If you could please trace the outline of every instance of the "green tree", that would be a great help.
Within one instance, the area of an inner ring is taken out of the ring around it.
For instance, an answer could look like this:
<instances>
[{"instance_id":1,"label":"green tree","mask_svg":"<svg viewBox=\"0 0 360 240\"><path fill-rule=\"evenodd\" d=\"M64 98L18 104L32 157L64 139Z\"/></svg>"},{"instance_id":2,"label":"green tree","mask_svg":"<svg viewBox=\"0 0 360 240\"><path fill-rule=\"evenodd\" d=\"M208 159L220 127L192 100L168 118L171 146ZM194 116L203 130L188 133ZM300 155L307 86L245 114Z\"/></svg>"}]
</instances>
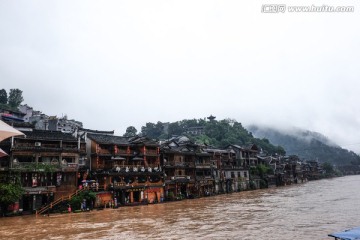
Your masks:
<instances>
[{"instance_id":1,"label":"green tree","mask_svg":"<svg viewBox=\"0 0 360 240\"><path fill-rule=\"evenodd\" d=\"M5 181L4 182L0 182L0 203L2 214L5 214L7 211L7 207L11 204L19 200L22 195L24 192L24 190L21 186L20 181L18 177L7 177Z\"/></svg>"},{"instance_id":2,"label":"green tree","mask_svg":"<svg viewBox=\"0 0 360 240\"><path fill-rule=\"evenodd\" d=\"M1 89L0 92L0 104L7 104L8 102L8 98L7 93L5 89Z\"/></svg>"},{"instance_id":3,"label":"green tree","mask_svg":"<svg viewBox=\"0 0 360 240\"><path fill-rule=\"evenodd\" d=\"M282 147L271 144L270 140L265 138L262 139L254 138L251 132L245 129L242 124L233 119L229 119L208 121L204 119L186 119L168 124L168 134L165 134L162 122L152 123L150 122L143 126L141 130L142 134L154 139L165 139L174 135L180 135L184 134L191 140L198 143L210 145L217 147L225 147L231 144L235 144L243 146L255 144L265 152L269 154L274 154L285 155L285 151ZM185 133L190 127L204 127L204 135L199 135L185 134Z\"/></svg>"},{"instance_id":4,"label":"green tree","mask_svg":"<svg viewBox=\"0 0 360 240\"><path fill-rule=\"evenodd\" d=\"M86 191L84 192L83 192L79 195L73 197L69 202L69 203L71 206L72 210L79 210L81 207L81 202L82 204L84 200L86 201L86 205L89 206L90 206L91 202L94 202L96 199L96 193L95 193L92 191Z\"/></svg>"},{"instance_id":5,"label":"green tree","mask_svg":"<svg viewBox=\"0 0 360 240\"><path fill-rule=\"evenodd\" d=\"M8 99L8 103L11 107L16 108L20 106L20 105L24 100L22 94L22 90L18 89L10 89L10 91Z\"/></svg>"},{"instance_id":6,"label":"green tree","mask_svg":"<svg viewBox=\"0 0 360 240\"><path fill-rule=\"evenodd\" d=\"M330 177L335 175L335 171L333 166L332 164L328 162L324 162L322 165L323 170L325 170L325 176Z\"/></svg>"},{"instance_id":7,"label":"green tree","mask_svg":"<svg viewBox=\"0 0 360 240\"><path fill-rule=\"evenodd\" d=\"M159 121L155 124L150 122L146 123L146 126L143 126L141 132L148 137L154 139L158 139L163 133L163 126L162 122Z\"/></svg>"},{"instance_id":8,"label":"green tree","mask_svg":"<svg viewBox=\"0 0 360 240\"><path fill-rule=\"evenodd\" d=\"M170 123L168 128L168 132L169 136L176 135L180 135L184 133L186 129L184 129L183 125L179 122L173 122L175 123Z\"/></svg>"},{"instance_id":9,"label":"green tree","mask_svg":"<svg viewBox=\"0 0 360 240\"><path fill-rule=\"evenodd\" d=\"M137 130L134 126L130 126L128 127L127 128L125 134L122 136L127 137L133 137L137 135Z\"/></svg>"}]
</instances>

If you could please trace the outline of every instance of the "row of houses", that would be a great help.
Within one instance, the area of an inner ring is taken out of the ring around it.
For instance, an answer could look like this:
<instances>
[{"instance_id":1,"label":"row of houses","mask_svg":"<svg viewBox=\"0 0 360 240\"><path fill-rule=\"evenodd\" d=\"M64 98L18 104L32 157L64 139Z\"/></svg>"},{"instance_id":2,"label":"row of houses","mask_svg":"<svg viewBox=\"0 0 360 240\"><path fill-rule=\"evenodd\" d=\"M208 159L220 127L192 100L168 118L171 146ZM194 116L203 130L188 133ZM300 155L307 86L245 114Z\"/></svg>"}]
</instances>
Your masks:
<instances>
[{"instance_id":1,"label":"row of houses","mask_svg":"<svg viewBox=\"0 0 360 240\"><path fill-rule=\"evenodd\" d=\"M12 208L25 212L34 212L50 202L70 195L81 189L91 189L97 192L97 196L94 206L99 207L110 205L130 205L146 203L154 203L166 201L207 196L262 187L262 181L267 186L272 184L279 185L294 183L307 180L312 172L318 174L320 170L318 166L311 169L311 165L301 164L298 160L267 156L262 156L261 151L256 145L246 146L230 145L222 149L196 144L185 137L176 137L160 142L141 136L130 137L114 136L114 131L96 131L82 128L78 128L72 134L61 131L39 130L27 123L13 122L14 127L22 130L25 136L17 136L0 143L0 147L10 154L6 157L0 158L0 175L18 174L25 193ZM265 175L252 171L259 166L265 166L272 170ZM306 171L305 166L310 167Z\"/></svg>"}]
</instances>

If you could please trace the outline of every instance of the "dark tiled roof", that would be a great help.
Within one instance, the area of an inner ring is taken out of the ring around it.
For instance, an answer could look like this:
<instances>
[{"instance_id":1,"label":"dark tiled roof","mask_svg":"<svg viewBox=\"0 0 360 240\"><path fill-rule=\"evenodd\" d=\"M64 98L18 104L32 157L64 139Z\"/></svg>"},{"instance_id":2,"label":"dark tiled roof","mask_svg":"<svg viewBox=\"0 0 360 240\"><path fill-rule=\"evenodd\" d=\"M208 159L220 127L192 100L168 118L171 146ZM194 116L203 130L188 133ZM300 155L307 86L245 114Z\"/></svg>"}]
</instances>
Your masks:
<instances>
[{"instance_id":1,"label":"dark tiled roof","mask_svg":"<svg viewBox=\"0 0 360 240\"><path fill-rule=\"evenodd\" d=\"M243 149L245 148L238 145L232 144L229 145L225 148L230 148L230 147L239 149Z\"/></svg>"},{"instance_id":2,"label":"dark tiled roof","mask_svg":"<svg viewBox=\"0 0 360 240\"><path fill-rule=\"evenodd\" d=\"M114 134L114 130L112 131L108 131L94 130L82 128L79 128L79 131L84 131L90 133L106 134Z\"/></svg>"},{"instance_id":3,"label":"dark tiled roof","mask_svg":"<svg viewBox=\"0 0 360 240\"><path fill-rule=\"evenodd\" d=\"M173 146L175 147L163 148L163 151L166 153L174 153L191 154L195 154L195 152L194 151L183 146Z\"/></svg>"},{"instance_id":4,"label":"dark tiled roof","mask_svg":"<svg viewBox=\"0 0 360 240\"><path fill-rule=\"evenodd\" d=\"M144 145L149 146L149 145L156 146L160 144L156 141L150 139L146 137L142 137L137 136L129 138L129 142L132 144Z\"/></svg>"},{"instance_id":5,"label":"dark tiled roof","mask_svg":"<svg viewBox=\"0 0 360 240\"><path fill-rule=\"evenodd\" d=\"M157 142L152 140L145 137L138 137L140 136L132 137L128 138L128 137L117 136L100 134L88 134L87 137L92 140L98 143L103 144L107 144L126 145L137 145L154 146L158 146Z\"/></svg>"},{"instance_id":6,"label":"dark tiled roof","mask_svg":"<svg viewBox=\"0 0 360 240\"><path fill-rule=\"evenodd\" d=\"M87 137L92 140L98 143L103 144L109 144L124 145L128 145L130 144L128 140L128 138L124 137L108 135L94 134L88 134Z\"/></svg>"},{"instance_id":7,"label":"dark tiled roof","mask_svg":"<svg viewBox=\"0 0 360 240\"><path fill-rule=\"evenodd\" d=\"M72 135L69 133L64 133L60 131L39 130L37 130L33 129L35 130L31 131L24 131L22 132L26 135L24 136L20 136L16 138L24 138L38 140L60 140L73 141L77 141L77 138L76 138Z\"/></svg>"},{"instance_id":8,"label":"dark tiled roof","mask_svg":"<svg viewBox=\"0 0 360 240\"><path fill-rule=\"evenodd\" d=\"M31 128L35 128L35 125L31 123L27 122L23 122L11 121L12 122L8 121L3 121L5 122L9 125L15 127L13 128L22 127Z\"/></svg>"}]
</instances>

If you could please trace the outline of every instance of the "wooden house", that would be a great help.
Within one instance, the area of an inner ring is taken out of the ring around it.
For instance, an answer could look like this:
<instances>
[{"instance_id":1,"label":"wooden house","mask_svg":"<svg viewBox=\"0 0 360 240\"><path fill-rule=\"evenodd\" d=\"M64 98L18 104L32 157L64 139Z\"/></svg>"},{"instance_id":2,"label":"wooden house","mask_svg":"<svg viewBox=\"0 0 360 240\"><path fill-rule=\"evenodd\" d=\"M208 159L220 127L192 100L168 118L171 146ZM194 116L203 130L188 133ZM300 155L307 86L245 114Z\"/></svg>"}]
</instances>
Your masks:
<instances>
[{"instance_id":1,"label":"wooden house","mask_svg":"<svg viewBox=\"0 0 360 240\"><path fill-rule=\"evenodd\" d=\"M18 172L20 175L20 179L25 192L19 202L19 208L26 212L30 212L34 211L50 201L72 193L76 190L79 183L78 174L79 160L86 156L85 142L78 139L69 134L64 133L57 131L48 131L31 129L31 131L22 131L26 136L16 136L2 144L8 144L8 152L10 153L8 159L8 167L2 170L7 171Z\"/></svg>"},{"instance_id":2,"label":"wooden house","mask_svg":"<svg viewBox=\"0 0 360 240\"><path fill-rule=\"evenodd\" d=\"M103 202L100 201L97 205L102 205L107 204L107 201L113 201L125 205L145 203L153 203L162 201L164 197L163 185L164 181L163 176L162 169L160 165L160 151L158 143L143 137L138 137L128 138L117 136L94 134L87 134L87 143L90 149L90 157L91 161L90 172L92 180L96 181L100 188L106 190L110 195L112 194L113 199L106 198Z\"/></svg>"},{"instance_id":3,"label":"wooden house","mask_svg":"<svg viewBox=\"0 0 360 240\"><path fill-rule=\"evenodd\" d=\"M214 193L214 179L212 175L212 168L211 155L202 149L202 147L190 141L185 137L178 137L180 138L175 138L163 144L161 149L163 162L164 171L166 176L165 188L166 190L166 196L170 199L176 199L207 196Z\"/></svg>"}]
</instances>

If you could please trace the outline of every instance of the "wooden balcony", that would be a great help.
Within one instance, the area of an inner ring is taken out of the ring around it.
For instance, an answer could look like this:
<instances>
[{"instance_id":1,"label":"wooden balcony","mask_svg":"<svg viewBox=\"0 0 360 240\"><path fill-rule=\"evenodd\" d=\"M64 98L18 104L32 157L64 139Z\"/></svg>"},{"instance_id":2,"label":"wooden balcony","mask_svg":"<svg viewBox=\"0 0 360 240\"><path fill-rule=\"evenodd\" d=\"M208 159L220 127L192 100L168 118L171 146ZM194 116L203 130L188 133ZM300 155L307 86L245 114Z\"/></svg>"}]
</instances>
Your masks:
<instances>
[{"instance_id":1,"label":"wooden balcony","mask_svg":"<svg viewBox=\"0 0 360 240\"><path fill-rule=\"evenodd\" d=\"M45 148L60 148L60 144L56 144L42 143L41 146L38 147Z\"/></svg>"},{"instance_id":2,"label":"wooden balcony","mask_svg":"<svg viewBox=\"0 0 360 240\"><path fill-rule=\"evenodd\" d=\"M98 149L97 154L102 155L111 155L111 152L107 149Z\"/></svg>"},{"instance_id":3,"label":"wooden balcony","mask_svg":"<svg viewBox=\"0 0 360 240\"><path fill-rule=\"evenodd\" d=\"M15 170L31 172L46 172L59 170L61 169L61 165L58 163L45 163L27 162L20 162L16 163L13 163L11 169Z\"/></svg>"},{"instance_id":4,"label":"wooden balcony","mask_svg":"<svg viewBox=\"0 0 360 240\"><path fill-rule=\"evenodd\" d=\"M187 181L191 180L191 176L187 175L177 175L175 176L168 176L167 175L166 180L171 181Z\"/></svg>"},{"instance_id":5,"label":"wooden balcony","mask_svg":"<svg viewBox=\"0 0 360 240\"><path fill-rule=\"evenodd\" d=\"M196 176L196 181L211 180L215 179L211 176L209 175L205 176Z\"/></svg>"},{"instance_id":6,"label":"wooden balcony","mask_svg":"<svg viewBox=\"0 0 360 240\"><path fill-rule=\"evenodd\" d=\"M159 155L158 151L156 150L146 150L145 153L143 152L144 155L151 156L155 156Z\"/></svg>"},{"instance_id":7,"label":"wooden balcony","mask_svg":"<svg viewBox=\"0 0 360 240\"><path fill-rule=\"evenodd\" d=\"M73 172L78 170L79 166L79 164L75 163L68 163L66 164L61 164L61 170L65 172Z\"/></svg>"},{"instance_id":8,"label":"wooden balcony","mask_svg":"<svg viewBox=\"0 0 360 240\"><path fill-rule=\"evenodd\" d=\"M202 164L198 163L200 164L196 164L196 168L199 169L210 169L212 165L213 164L207 163L200 163Z\"/></svg>"},{"instance_id":9,"label":"wooden balcony","mask_svg":"<svg viewBox=\"0 0 360 240\"><path fill-rule=\"evenodd\" d=\"M174 162L176 163L172 162L168 162L164 164L164 167L182 168L194 168L195 166L195 164L194 163Z\"/></svg>"},{"instance_id":10,"label":"wooden balcony","mask_svg":"<svg viewBox=\"0 0 360 240\"><path fill-rule=\"evenodd\" d=\"M130 151L129 153L126 149L117 149L116 155L130 155Z\"/></svg>"},{"instance_id":11,"label":"wooden balcony","mask_svg":"<svg viewBox=\"0 0 360 240\"><path fill-rule=\"evenodd\" d=\"M62 148L65 150L78 150L78 146L76 145L69 145L63 144Z\"/></svg>"}]
</instances>

